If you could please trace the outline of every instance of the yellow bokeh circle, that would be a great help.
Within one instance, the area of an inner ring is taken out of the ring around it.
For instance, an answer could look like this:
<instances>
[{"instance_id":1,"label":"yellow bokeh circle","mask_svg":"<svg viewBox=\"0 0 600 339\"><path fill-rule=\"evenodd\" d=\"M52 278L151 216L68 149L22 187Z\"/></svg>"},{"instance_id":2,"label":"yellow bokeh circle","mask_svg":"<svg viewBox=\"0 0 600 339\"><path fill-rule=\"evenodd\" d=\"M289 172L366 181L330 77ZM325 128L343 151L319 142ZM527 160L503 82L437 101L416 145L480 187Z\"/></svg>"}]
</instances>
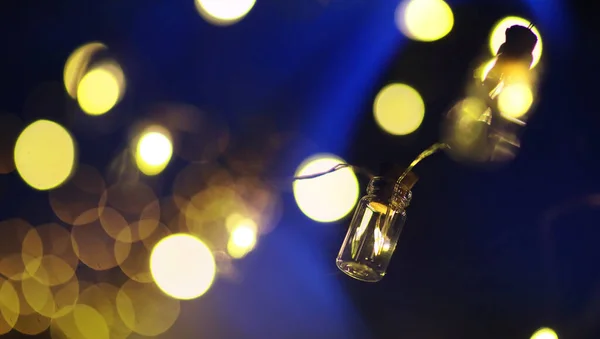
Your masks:
<instances>
[{"instance_id":1,"label":"yellow bokeh circle","mask_svg":"<svg viewBox=\"0 0 600 339\"><path fill-rule=\"evenodd\" d=\"M157 286L166 294L174 298L184 300L194 299L199 297L205 293L209 289L213 282L216 274L216 265L215 260L211 251L201 240L194 236L180 233L171 235L164 238L156 244L151 253L150 260L150 267L152 276Z\"/></svg>"},{"instance_id":2,"label":"yellow bokeh circle","mask_svg":"<svg viewBox=\"0 0 600 339\"><path fill-rule=\"evenodd\" d=\"M391 84L383 88L378 94L375 99L373 109L375 119L378 125L385 131L393 135L406 135L412 133L418 129L423 120L425 112L425 104L419 93L413 88L405 84Z\"/></svg>"},{"instance_id":3,"label":"yellow bokeh circle","mask_svg":"<svg viewBox=\"0 0 600 339\"><path fill-rule=\"evenodd\" d=\"M395 15L396 25L404 35L411 39L426 42L430 42L438 40L446 36L452 30L454 23L454 18L453 13L449 5L444 0L404 0L398 5Z\"/></svg>"},{"instance_id":4,"label":"yellow bokeh circle","mask_svg":"<svg viewBox=\"0 0 600 339\"><path fill-rule=\"evenodd\" d=\"M530 86L524 83L516 83L505 86L498 96L498 109L502 115L512 118L519 118L528 112L533 102L533 94Z\"/></svg>"},{"instance_id":5,"label":"yellow bokeh circle","mask_svg":"<svg viewBox=\"0 0 600 339\"><path fill-rule=\"evenodd\" d=\"M147 175L154 175L158 174L164 170L168 164L172 156L173 151L173 147L169 133L163 128L159 126L151 126L142 132L137 142L135 158L136 159L136 163L141 172Z\"/></svg>"},{"instance_id":6,"label":"yellow bokeh circle","mask_svg":"<svg viewBox=\"0 0 600 339\"><path fill-rule=\"evenodd\" d=\"M531 339L558 339L558 336L555 331L549 328L542 328L538 330L531 336Z\"/></svg>"},{"instance_id":7,"label":"yellow bokeh circle","mask_svg":"<svg viewBox=\"0 0 600 339\"><path fill-rule=\"evenodd\" d=\"M76 151L74 141L70 133L62 126L54 122L47 120L38 120L25 128L21 133L17 140L14 151L14 159L17 170L22 179L29 185L34 188L40 190L48 190L56 187L63 183L72 173L75 162Z\"/></svg>"},{"instance_id":8,"label":"yellow bokeh circle","mask_svg":"<svg viewBox=\"0 0 600 339\"><path fill-rule=\"evenodd\" d=\"M197 0L195 1L197 9L202 17L209 22L216 25L230 25L237 22L247 15L256 3L256 0Z\"/></svg>"},{"instance_id":9,"label":"yellow bokeh circle","mask_svg":"<svg viewBox=\"0 0 600 339\"><path fill-rule=\"evenodd\" d=\"M124 87L123 76L121 68L117 64L111 63L107 63L92 69L84 75L78 85L77 92L77 97L79 105L84 112L90 115L101 115L106 113L114 107L121 98Z\"/></svg>"},{"instance_id":10,"label":"yellow bokeh circle","mask_svg":"<svg viewBox=\"0 0 600 339\"><path fill-rule=\"evenodd\" d=\"M358 181L353 170L349 168L344 168L334 172L314 178L301 180L296 180L293 185L293 191L296 202L301 211L308 217L319 222L331 222L339 220L349 214L353 209L358 199L359 192ZM306 159L298 168L296 172L296 176L305 176L327 171L339 164L344 163L342 159L336 156L327 154L321 154Z\"/></svg>"}]
</instances>

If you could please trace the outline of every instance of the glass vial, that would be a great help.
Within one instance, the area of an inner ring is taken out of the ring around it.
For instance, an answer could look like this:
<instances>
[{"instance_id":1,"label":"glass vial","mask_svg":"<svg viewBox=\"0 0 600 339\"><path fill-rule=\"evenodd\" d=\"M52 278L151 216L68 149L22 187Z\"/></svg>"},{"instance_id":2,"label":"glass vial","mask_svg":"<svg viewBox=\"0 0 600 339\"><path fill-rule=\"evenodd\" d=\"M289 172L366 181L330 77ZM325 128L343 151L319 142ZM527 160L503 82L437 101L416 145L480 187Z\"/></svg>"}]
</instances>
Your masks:
<instances>
[{"instance_id":1,"label":"glass vial","mask_svg":"<svg viewBox=\"0 0 600 339\"><path fill-rule=\"evenodd\" d=\"M366 282L377 282L384 276L404 225L406 217L405 209L409 205L412 194L410 190L416 181L415 175L410 172L401 185L397 184L395 180L382 177L376 177L371 180L367 189L367 194L359 202L336 261L337 267L346 274L356 279Z\"/></svg>"}]
</instances>

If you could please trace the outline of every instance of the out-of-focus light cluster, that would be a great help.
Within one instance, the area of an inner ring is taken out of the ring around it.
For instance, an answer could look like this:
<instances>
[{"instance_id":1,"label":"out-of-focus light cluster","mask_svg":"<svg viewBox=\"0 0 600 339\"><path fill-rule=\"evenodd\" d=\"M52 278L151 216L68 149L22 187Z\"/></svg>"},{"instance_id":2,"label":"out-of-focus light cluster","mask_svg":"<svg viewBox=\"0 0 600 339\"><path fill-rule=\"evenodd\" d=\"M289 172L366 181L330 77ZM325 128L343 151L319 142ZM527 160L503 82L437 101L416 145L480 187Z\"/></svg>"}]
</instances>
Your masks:
<instances>
[{"instance_id":1,"label":"out-of-focus light cluster","mask_svg":"<svg viewBox=\"0 0 600 339\"><path fill-rule=\"evenodd\" d=\"M535 68L541 60L543 45L542 37L534 26L531 30L538 40L532 54L532 64L505 61L499 65L496 55L500 47L506 40L506 30L515 25L530 27L530 21L520 17L510 16L500 20L494 25L489 37L489 46L492 55L476 69L475 76L477 84L469 89L467 97L459 101L449 112L443 138L453 146L450 152L456 159L469 161L498 163L513 159L520 144L519 128L526 125L531 110L535 103L535 96L538 72ZM496 111L501 116L494 116L492 109ZM503 119L502 124L494 120ZM491 101L495 103L490 106Z\"/></svg>"},{"instance_id":2,"label":"out-of-focus light cluster","mask_svg":"<svg viewBox=\"0 0 600 339\"><path fill-rule=\"evenodd\" d=\"M549 328L542 328L538 330L531 336L531 339L558 339L558 336L555 331Z\"/></svg>"},{"instance_id":3,"label":"out-of-focus light cluster","mask_svg":"<svg viewBox=\"0 0 600 339\"><path fill-rule=\"evenodd\" d=\"M314 220L320 222L331 222L339 220L349 214L354 208L358 199L359 191L358 181L353 170L348 167L327 175L308 180L299 180L294 182L293 187L293 191L296 202L300 209L305 215ZM306 159L297 169L295 176L302 176L314 174L326 171L341 163L345 163L342 159L336 156L327 154L319 154Z\"/></svg>"},{"instance_id":4,"label":"out-of-focus light cluster","mask_svg":"<svg viewBox=\"0 0 600 339\"><path fill-rule=\"evenodd\" d=\"M248 14L255 4L256 0L195 0L196 7L201 16L207 21L215 25L224 26L233 24L239 21Z\"/></svg>"},{"instance_id":5,"label":"out-of-focus light cluster","mask_svg":"<svg viewBox=\"0 0 600 339\"><path fill-rule=\"evenodd\" d=\"M117 156L105 175L92 166L77 163L75 141L65 127L48 120L38 120L28 126L19 134L15 133L11 158L24 181L34 189L47 190L50 206L59 222L33 226L23 219L0 220L0 335L15 330L31 336L48 330L53 338L125 338L130 335L157 336L169 330L179 316L181 300L197 299L208 291L219 274L224 278L235 277L235 268L230 261L248 255L255 247L261 235L270 231L276 222L278 201L276 190L254 175L233 176L230 170L211 161L194 162L198 160L212 159L224 153L227 145L227 132L196 109L180 105L159 105L151 114L153 122L134 130L131 140L132 152L123 152L127 157ZM157 188L144 182L135 172L156 175L165 168L174 153L191 162L176 176L171 195L161 198L155 193ZM17 127L21 122L8 119L8 126ZM10 165L4 158L2 164L10 172Z\"/></svg>"},{"instance_id":6,"label":"out-of-focus light cluster","mask_svg":"<svg viewBox=\"0 0 600 339\"><path fill-rule=\"evenodd\" d=\"M396 10L395 17L395 21L398 28L404 35L411 39L419 41L428 42L439 40L449 34L453 27L454 23L454 18L452 10L448 4L442 0L402 0L399 4Z\"/></svg>"},{"instance_id":7,"label":"out-of-focus light cluster","mask_svg":"<svg viewBox=\"0 0 600 339\"><path fill-rule=\"evenodd\" d=\"M125 80L123 72L121 68L117 62L102 55L108 50L105 45L97 42L93 42L84 45L76 49L67 60L64 70L64 81L65 87L70 96L78 101L81 110L90 115L101 115L106 113L112 109L121 99L125 90Z\"/></svg>"}]
</instances>

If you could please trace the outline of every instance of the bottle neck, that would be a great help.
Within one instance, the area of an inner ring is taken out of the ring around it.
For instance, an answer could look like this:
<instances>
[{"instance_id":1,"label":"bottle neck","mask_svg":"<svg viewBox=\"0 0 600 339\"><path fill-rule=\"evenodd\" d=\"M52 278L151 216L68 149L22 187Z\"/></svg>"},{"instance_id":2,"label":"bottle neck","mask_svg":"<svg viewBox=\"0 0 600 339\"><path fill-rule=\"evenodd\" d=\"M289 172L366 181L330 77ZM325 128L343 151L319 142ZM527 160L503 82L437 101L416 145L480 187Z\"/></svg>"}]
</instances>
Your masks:
<instances>
[{"instance_id":1,"label":"bottle neck","mask_svg":"<svg viewBox=\"0 0 600 339\"><path fill-rule=\"evenodd\" d=\"M385 203L392 209L396 211L402 210L408 207L413 193L403 184L398 183L393 180L388 179L384 177L374 177L369 183L366 194L375 196L383 203Z\"/></svg>"}]
</instances>

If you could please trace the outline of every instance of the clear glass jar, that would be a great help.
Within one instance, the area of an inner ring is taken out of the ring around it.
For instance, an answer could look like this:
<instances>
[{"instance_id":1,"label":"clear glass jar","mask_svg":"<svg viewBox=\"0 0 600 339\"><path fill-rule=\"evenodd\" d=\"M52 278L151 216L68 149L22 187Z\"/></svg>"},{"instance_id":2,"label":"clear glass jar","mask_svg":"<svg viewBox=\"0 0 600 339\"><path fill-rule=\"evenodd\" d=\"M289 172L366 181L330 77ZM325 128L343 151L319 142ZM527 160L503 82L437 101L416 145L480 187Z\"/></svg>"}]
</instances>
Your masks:
<instances>
[{"instance_id":1,"label":"clear glass jar","mask_svg":"<svg viewBox=\"0 0 600 339\"><path fill-rule=\"evenodd\" d=\"M376 177L371 180L367 189L367 194L359 202L336 261L337 267L346 274L356 279L367 282L376 282L382 279L385 274L406 219L405 209L409 205L412 194L410 190L417 178L410 172L411 176L406 178L406 184L398 184L393 180L382 177Z\"/></svg>"}]
</instances>

